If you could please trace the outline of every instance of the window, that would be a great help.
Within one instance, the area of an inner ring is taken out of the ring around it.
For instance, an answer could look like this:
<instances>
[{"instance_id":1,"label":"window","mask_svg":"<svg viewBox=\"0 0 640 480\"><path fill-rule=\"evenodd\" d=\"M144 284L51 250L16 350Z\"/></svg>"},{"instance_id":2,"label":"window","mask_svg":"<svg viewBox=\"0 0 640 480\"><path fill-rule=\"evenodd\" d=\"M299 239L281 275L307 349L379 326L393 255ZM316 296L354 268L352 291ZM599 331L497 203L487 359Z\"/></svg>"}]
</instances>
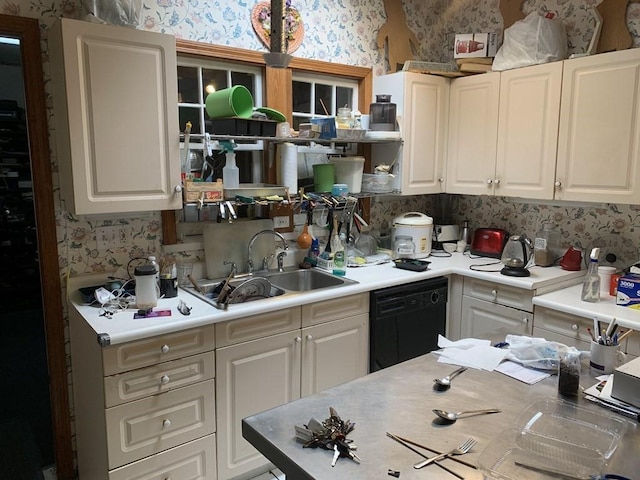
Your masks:
<instances>
[{"instance_id":1,"label":"window","mask_svg":"<svg viewBox=\"0 0 640 480\"><path fill-rule=\"evenodd\" d=\"M293 98L293 128L298 130L300 123L308 123L312 117L336 116L338 108L346 106L353 110L358 109L358 81L327 75L317 75L295 72L293 76L292 88Z\"/></svg>"},{"instance_id":2,"label":"window","mask_svg":"<svg viewBox=\"0 0 640 480\"><path fill-rule=\"evenodd\" d=\"M205 142L205 133L212 133L209 117L206 112L206 97L210 92L242 84L252 93L255 107L262 105L263 78L261 69L257 67L178 56L178 93L179 125L180 132L184 132L188 121L192 124L189 144L191 172L194 177L210 178L214 180L221 177L225 161L224 155L218 151L218 144L213 142L211 146L215 151L213 155L207 159L207 146ZM253 166L262 159L263 141L238 142L236 150L236 159L240 172L240 182L245 183L261 182L261 169Z\"/></svg>"}]
</instances>

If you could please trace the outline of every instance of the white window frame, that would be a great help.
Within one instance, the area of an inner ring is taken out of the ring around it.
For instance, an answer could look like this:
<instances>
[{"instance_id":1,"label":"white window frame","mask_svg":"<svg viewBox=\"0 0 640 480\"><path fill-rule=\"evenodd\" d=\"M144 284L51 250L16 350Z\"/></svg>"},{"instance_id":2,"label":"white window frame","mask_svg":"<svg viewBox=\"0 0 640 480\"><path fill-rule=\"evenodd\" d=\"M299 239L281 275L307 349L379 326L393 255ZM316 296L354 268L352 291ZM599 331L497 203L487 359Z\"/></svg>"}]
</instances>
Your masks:
<instances>
[{"instance_id":1,"label":"white window frame","mask_svg":"<svg viewBox=\"0 0 640 480\"><path fill-rule=\"evenodd\" d=\"M311 92L310 105L315 106L315 85L320 84L332 87L332 99L335 99L337 87L349 88L353 89L351 110L357 110L359 90L358 81L343 77L326 74L313 74L305 72L294 71L292 75L292 82L303 82L311 84ZM291 116L302 118L326 118L326 115L322 115L304 112L298 112L294 110ZM337 113L335 101L332 101L330 106L326 106L329 111L329 116L335 116Z\"/></svg>"}]
</instances>

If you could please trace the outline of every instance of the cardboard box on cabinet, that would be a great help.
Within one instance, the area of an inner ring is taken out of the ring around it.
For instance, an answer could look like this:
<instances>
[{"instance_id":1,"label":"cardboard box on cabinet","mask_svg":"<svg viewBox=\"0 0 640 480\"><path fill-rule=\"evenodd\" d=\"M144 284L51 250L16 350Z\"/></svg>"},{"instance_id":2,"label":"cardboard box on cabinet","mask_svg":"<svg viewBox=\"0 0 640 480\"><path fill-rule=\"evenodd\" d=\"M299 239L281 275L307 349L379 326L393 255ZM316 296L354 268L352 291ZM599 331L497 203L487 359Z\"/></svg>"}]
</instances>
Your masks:
<instances>
[{"instance_id":1,"label":"cardboard box on cabinet","mask_svg":"<svg viewBox=\"0 0 640 480\"><path fill-rule=\"evenodd\" d=\"M476 33L472 34L456 34L454 44L454 58L487 57L493 57L496 55L498 47L498 38L496 33Z\"/></svg>"}]
</instances>

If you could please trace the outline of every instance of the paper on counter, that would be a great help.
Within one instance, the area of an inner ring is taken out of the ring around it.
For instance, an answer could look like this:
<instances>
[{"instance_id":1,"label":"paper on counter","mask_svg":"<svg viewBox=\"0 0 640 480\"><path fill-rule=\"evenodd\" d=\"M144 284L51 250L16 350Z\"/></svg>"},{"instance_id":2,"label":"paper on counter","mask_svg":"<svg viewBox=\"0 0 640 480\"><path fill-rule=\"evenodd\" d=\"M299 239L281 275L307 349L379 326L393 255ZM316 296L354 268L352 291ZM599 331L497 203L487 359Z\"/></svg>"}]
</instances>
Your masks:
<instances>
[{"instance_id":1,"label":"paper on counter","mask_svg":"<svg viewBox=\"0 0 640 480\"><path fill-rule=\"evenodd\" d=\"M460 340L453 342L439 335L438 345L444 348L433 353L439 355L438 363L442 363L453 364L467 367L492 371L505 359L508 353L507 351L490 346L490 341L470 338Z\"/></svg>"},{"instance_id":2,"label":"paper on counter","mask_svg":"<svg viewBox=\"0 0 640 480\"><path fill-rule=\"evenodd\" d=\"M495 370L506 375L528 384L531 385L536 383L550 376L550 373L525 367L517 363L507 360L497 366Z\"/></svg>"}]
</instances>

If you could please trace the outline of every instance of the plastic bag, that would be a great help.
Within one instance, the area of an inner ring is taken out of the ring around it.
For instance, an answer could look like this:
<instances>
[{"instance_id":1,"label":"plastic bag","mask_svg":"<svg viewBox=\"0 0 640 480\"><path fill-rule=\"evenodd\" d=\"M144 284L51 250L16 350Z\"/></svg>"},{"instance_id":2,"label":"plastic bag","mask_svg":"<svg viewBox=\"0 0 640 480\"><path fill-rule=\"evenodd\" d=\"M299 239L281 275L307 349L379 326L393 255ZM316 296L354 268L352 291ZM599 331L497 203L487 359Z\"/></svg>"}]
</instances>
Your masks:
<instances>
[{"instance_id":1,"label":"plastic bag","mask_svg":"<svg viewBox=\"0 0 640 480\"><path fill-rule=\"evenodd\" d=\"M558 19L552 19L541 16L536 12L532 12L524 19L515 23L505 30L503 44L495 56L492 66L492 70L499 71L562 60L566 58L568 50L566 30Z\"/></svg>"},{"instance_id":2,"label":"plastic bag","mask_svg":"<svg viewBox=\"0 0 640 480\"><path fill-rule=\"evenodd\" d=\"M560 343L547 340L543 338L534 338L525 336L511 335L507 335L505 340L509 345L507 359L521 364L526 367L544 370L557 370L560 358L570 353L580 356L581 352L574 347L570 347Z\"/></svg>"},{"instance_id":3,"label":"plastic bag","mask_svg":"<svg viewBox=\"0 0 640 480\"><path fill-rule=\"evenodd\" d=\"M126 26L135 28L140 25L142 5L142 0L83 0L82 2L85 8L97 19L105 23L112 25Z\"/></svg>"}]
</instances>

